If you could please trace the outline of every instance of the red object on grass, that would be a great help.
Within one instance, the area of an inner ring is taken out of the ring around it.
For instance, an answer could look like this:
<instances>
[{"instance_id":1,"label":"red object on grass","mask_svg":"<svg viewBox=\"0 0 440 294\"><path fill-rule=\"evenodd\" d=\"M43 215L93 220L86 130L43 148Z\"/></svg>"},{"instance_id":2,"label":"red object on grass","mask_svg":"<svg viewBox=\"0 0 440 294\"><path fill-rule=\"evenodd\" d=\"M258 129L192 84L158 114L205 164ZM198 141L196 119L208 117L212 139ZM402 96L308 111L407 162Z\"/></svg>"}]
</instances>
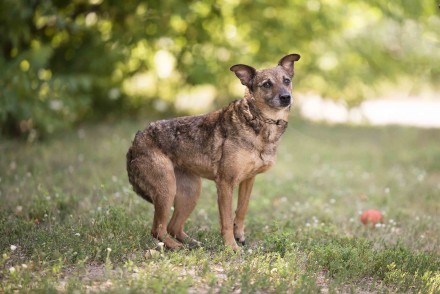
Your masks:
<instances>
[{"instance_id":1,"label":"red object on grass","mask_svg":"<svg viewBox=\"0 0 440 294\"><path fill-rule=\"evenodd\" d=\"M383 223L383 216L380 211L379 211L375 209L370 209L364 212L363 212L360 218L361 222L365 225L369 224L370 222L373 226L374 225L378 223Z\"/></svg>"}]
</instances>

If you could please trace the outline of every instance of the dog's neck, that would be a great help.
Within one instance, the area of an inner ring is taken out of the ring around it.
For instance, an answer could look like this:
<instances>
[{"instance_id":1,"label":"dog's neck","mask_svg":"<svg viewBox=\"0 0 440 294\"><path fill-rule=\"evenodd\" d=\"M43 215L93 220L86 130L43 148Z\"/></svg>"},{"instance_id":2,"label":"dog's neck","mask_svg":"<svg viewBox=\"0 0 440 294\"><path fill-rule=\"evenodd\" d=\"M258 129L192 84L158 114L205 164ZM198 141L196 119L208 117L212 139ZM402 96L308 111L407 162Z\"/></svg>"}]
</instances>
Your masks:
<instances>
[{"instance_id":1,"label":"dog's neck","mask_svg":"<svg viewBox=\"0 0 440 294\"><path fill-rule=\"evenodd\" d=\"M249 106L249 109L253 116L261 120L266 123L279 124L281 121L288 122L288 118L290 107L281 110L277 110L270 107L264 103L260 103L250 94L244 96L247 101Z\"/></svg>"},{"instance_id":2,"label":"dog's neck","mask_svg":"<svg viewBox=\"0 0 440 294\"><path fill-rule=\"evenodd\" d=\"M263 112L257 106L254 99L250 97L246 97L230 104L228 108L230 107L234 109L236 114L244 119L249 127L251 127L257 135L269 136L265 139L272 140L269 134L277 134L282 135L287 127L288 123L287 121L287 117L278 118L276 119L269 117ZM275 141L279 139L278 136Z\"/></svg>"}]
</instances>

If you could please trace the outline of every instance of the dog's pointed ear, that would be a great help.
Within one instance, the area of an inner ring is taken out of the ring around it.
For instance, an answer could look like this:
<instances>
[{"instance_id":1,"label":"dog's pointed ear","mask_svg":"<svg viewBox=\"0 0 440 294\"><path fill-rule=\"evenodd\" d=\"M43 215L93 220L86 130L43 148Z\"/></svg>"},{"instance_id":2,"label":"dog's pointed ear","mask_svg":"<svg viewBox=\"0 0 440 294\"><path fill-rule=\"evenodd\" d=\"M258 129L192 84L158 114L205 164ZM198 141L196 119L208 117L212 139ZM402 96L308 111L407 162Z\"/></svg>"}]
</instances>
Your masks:
<instances>
[{"instance_id":1,"label":"dog's pointed ear","mask_svg":"<svg viewBox=\"0 0 440 294\"><path fill-rule=\"evenodd\" d=\"M236 76L240 79L241 83L246 86L252 91L252 86L253 78L255 77L256 73L256 69L250 66L242 64L238 64L231 67L230 70L234 72Z\"/></svg>"},{"instance_id":2,"label":"dog's pointed ear","mask_svg":"<svg viewBox=\"0 0 440 294\"><path fill-rule=\"evenodd\" d=\"M278 63L278 65L283 67L288 73L291 76L293 76L294 72L294 62L299 60L300 59L300 55L298 54L291 54L284 56Z\"/></svg>"}]
</instances>

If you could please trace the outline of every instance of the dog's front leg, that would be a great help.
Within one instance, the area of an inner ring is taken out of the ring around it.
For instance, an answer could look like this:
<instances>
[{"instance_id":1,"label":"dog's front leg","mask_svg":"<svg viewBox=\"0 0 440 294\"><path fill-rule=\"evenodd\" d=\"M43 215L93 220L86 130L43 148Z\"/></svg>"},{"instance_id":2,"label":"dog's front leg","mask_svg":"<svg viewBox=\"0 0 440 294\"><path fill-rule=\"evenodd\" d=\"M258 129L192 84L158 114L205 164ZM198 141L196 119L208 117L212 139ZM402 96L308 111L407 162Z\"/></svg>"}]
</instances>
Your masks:
<instances>
[{"instance_id":1,"label":"dog's front leg","mask_svg":"<svg viewBox=\"0 0 440 294\"><path fill-rule=\"evenodd\" d=\"M226 247L227 246L231 248L235 251L240 250L234 238L233 229L232 207L233 197L233 185L234 184L222 181L217 181L216 183L218 195L218 203L220 215L221 231Z\"/></svg>"},{"instance_id":2,"label":"dog's front leg","mask_svg":"<svg viewBox=\"0 0 440 294\"><path fill-rule=\"evenodd\" d=\"M252 189L255 177L250 178L245 180L241 182L239 186L237 206L235 218L234 223L234 234L236 241L244 245L245 245L244 225L244 221L246 213L247 213L250 196Z\"/></svg>"}]
</instances>

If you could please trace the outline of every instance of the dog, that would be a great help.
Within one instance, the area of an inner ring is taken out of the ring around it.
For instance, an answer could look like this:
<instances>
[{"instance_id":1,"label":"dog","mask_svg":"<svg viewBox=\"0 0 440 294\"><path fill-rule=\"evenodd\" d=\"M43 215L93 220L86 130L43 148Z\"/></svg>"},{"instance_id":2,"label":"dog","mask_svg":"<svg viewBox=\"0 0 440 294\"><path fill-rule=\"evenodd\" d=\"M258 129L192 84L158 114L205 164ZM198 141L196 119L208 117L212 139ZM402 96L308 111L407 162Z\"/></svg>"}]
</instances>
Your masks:
<instances>
[{"instance_id":1,"label":"dog","mask_svg":"<svg viewBox=\"0 0 440 294\"><path fill-rule=\"evenodd\" d=\"M276 67L260 70L244 64L237 64L230 68L246 88L244 98L232 102L222 109L202 115L181 117L153 122L143 131L138 131L126 156L128 177L135 192L154 205L154 217L151 233L153 237L161 241L169 249L177 249L185 244L189 246L200 246L199 242L189 237L184 231L184 223L195 207L201 191L201 177L215 181L218 195L217 201L219 209L221 230L225 245L235 251L241 250L236 241L245 245L244 221L255 176L266 171L275 163L277 146L288 125L288 117L292 102L292 80L294 73L294 63L300 59L299 54L289 54L280 59ZM233 189L239 185L237 208L233 218ZM167 226L171 208L174 204L174 212Z\"/></svg>"}]
</instances>

